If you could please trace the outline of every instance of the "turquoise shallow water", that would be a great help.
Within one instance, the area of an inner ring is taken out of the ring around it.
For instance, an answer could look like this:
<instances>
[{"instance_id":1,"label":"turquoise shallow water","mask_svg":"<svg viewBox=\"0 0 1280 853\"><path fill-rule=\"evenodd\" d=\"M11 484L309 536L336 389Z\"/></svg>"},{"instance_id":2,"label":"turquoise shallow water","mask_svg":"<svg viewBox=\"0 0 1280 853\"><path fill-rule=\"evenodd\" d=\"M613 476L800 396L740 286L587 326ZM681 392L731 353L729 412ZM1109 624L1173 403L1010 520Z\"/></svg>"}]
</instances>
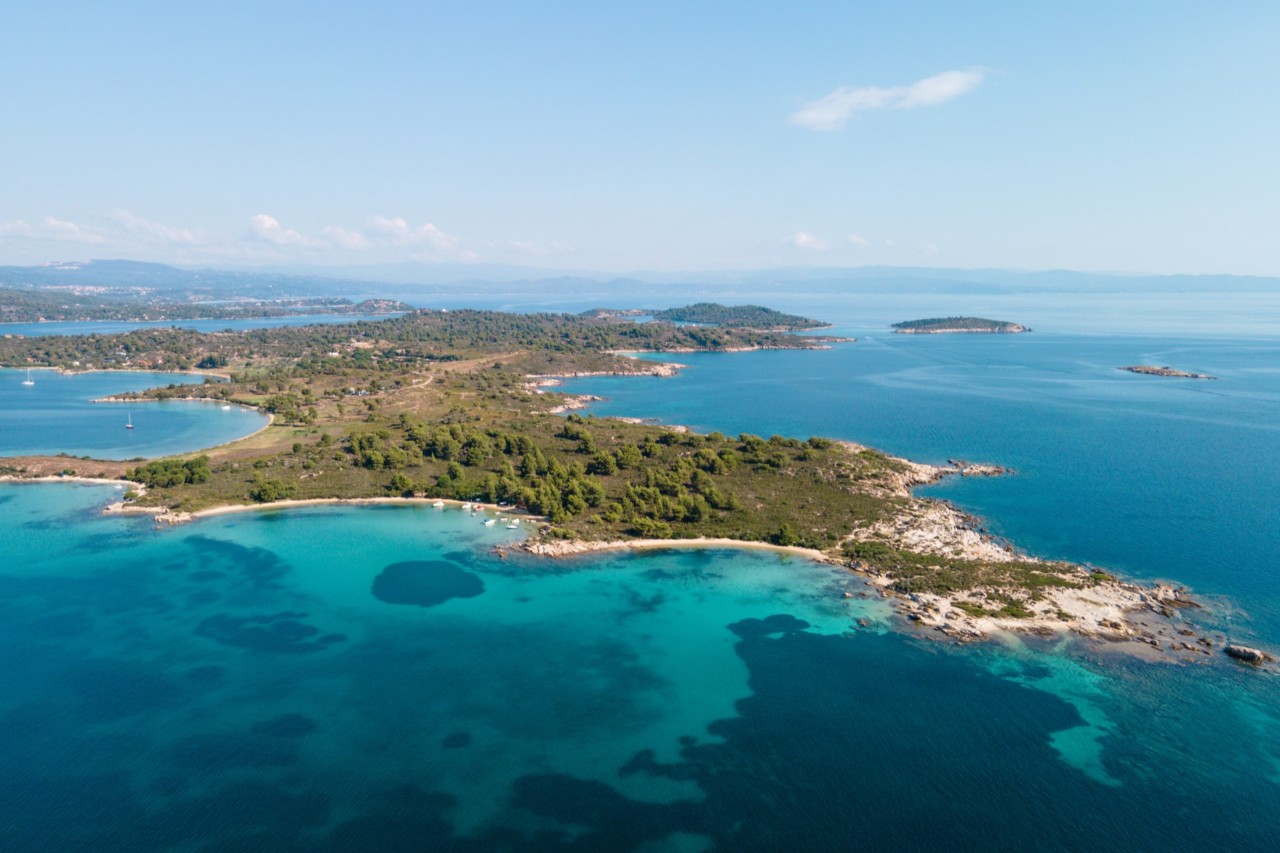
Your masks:
<instances>
[{"instance_id":1,"label":"turquoise shallow water","mask_svg":"<svg viewBox=\"0 0 1280 853\"><path fill-rule=\"evenodd\" d=\"M257 431L270 422L263 414L236 406L226 410L213 403L178 401L135 403L92 403L94 399L130 391L138 391L174 383L188 383L200 380L184 374L153 372L99 372L65 375L49 370L31 372L35 385L23 385L28 372L0 368L0 455L33 455L65 453L75 456L86 455L101 459L127 459L183 453L231 441ZM134 429L125 429L126 421L132 421Z\"/></svg>"},{"instance_id":2,"label":"turquoise shallow water","mask_svg":"<svg viewBox=\"0 0 1280 853\"><path fill-rule=\"evenodd\" d=\"M553 562L497 556L492 548L519 534L463 512L425 507L323 508L224 515L172 530L97 514L112 489L57 484L0 486L0 824L7 849L906 849L1269 850L1280 800L1280 681L1221 660L1195 666L1138 662L1077 642L1015 641L957 648L909 633L855 577L799 559L739 551L668 551ZM823 352L680 356L691 368L675 379L580 379L569 390L609 396L596 410L735 432L839 435L927 461L959 456L1014 466L1015 477L950 481L931 490L966 507L1031 551L1189 583L1207 603L1203 621L1273 648L1280 637L1280 550L1273 506L1280 489L1280 343L1274 338L1073 335L1045 332L1010 338L901 338L849 325L862 341ZM1163 381L1114 371L1134 362L1166 363L1222 376L1214 383Z\"/></svg>"},{"instance_id":3,"label":"turquoise shallow water","mask_svg":"<svg viewBox=\"0 0 1280 853\"><path fill-rule=\"evenodd\" d=\"M1255 849L1270 837L1278 773L1272 685L1233 667L1156 666L1117 659L1102 663L1020 644L957 649L889 631L887 609L850 576L801 559L736 551L670 551L559 562L497 557L491 548L518 534L467 513L426 507L322 508L225 516L158 532L145 521L97 516L111 489L65 485L0 487L6 570L0 578L0 820L8 849L688 849L972 849L1050 847L1073 849Z\"/></svg>"}]
</instances>

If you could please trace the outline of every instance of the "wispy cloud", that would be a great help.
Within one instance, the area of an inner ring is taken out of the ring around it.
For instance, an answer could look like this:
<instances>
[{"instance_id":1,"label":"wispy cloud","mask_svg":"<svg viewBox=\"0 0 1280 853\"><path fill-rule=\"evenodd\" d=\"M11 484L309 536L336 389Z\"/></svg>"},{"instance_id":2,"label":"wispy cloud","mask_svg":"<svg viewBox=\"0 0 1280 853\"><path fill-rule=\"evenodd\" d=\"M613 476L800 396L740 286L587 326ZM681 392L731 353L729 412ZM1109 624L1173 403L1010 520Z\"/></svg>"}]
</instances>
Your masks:
<instances>
[{"instance_id":1,"label":"wispy cloud","mask_svg":"<svg viewBox=\"0 0 1280 853\"><path fill-rule=\"evenodd\" d=\"M12 220L0 224L0 237L63 241L90 244L101 244L107 242L102 234L94 229L71 221L49 216L45 216L33 224L23 220Z\"/></svg>"},{"instance_id":2,"label":"wispy cloud","mask_svg":"<svg viewBox=\"0 0 1280 853\"><path fill-rule=\"evenodd\" d=\"M828 243L823 239L809 232L799 231L792 235L788 240L791 245L797 248L815 251L824 251L829 248Z\"/></svg>"},{"instance_id":3,"label":"wispy cloud","mask_svg":"<svg viewBox=\"0 0 1280 853\"><path fill-rule=\"evenodd\" d=\"M866 249L871 245L871 241L863 236L856 233L850 233L847 237L847 241L851 244L860 249Z\"/></svg>"},{"instance_id":4,"label":"wispy cloud","mask_svg":"<svg viewBox=\"0 0 1280 853\"><path fill-rule=\"evenodd\" d=\"M160 223L137 216L126 210L117 209L110 212L110 218L130 233L154 242L184 245L192 245L198 242L198 236L190 229Z\"/></svg>"},{"instance_id":5,"label":"wispy cloud","mask_svg":"<svg viewBox=\"0 0 1280 853\"><path fill-rule=\"evenodd\" d=\"M313 247L317 245L316 241L295 230L283 227L278 220L268 214L259 214L252 217L250 224L253 235L264 241L282 246Z\"/></svg>"},{"instance_id":6,"label":"wispy cloud","mask_svg":"<svg viewBox=\"0 0 1280 853\"><path fill-rule=\"evenodd\" d=\"M887 87L841 87L801 108L789 117L793 124L815 131L833 131L842 128L852 116L859 112L878 110L898 110L934 106L967 94L977 88L986 76L986 71L974 69L946 71L905 86Z\"/></svg>"}]
</instances>

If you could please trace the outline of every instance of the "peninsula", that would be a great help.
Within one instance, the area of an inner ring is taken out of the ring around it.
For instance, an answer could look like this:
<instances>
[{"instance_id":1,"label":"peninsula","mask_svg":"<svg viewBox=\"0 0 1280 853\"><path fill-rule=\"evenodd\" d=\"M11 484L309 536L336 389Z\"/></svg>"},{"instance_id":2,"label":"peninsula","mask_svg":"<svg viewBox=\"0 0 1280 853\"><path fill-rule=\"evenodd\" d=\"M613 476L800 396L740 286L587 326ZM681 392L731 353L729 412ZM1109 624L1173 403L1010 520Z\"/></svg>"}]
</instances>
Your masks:
<instances>
[{"instance_id":1,"label":"peninsula","mask_svg":"<svg viewBox=\"0 0 1280 853\"><path fill-rule=\"evenodd\" d=\"M947 317L945 318L931 318L901 322L891 325L896 334L929 334L974 333L1005 334L1024 333L1032 331L1025 326L1014 323L974 317Z\"/></svg>"},{"instance_id":2,"label":"peninsula","mask_svg":"<svg viewBox=\"0 0 1280 853\"><path fill-rule=\"evenodd\" d=\"M940 501L915 497L913 487L955 474L997 473L965 462L933 467L891 457L869 448L826 438L707 434L635 420L554 415L573 400L545 384L550 377L604 373L660 377L674 370L620 352L736 351L765 348L818 349L833 338L727 327L692 327L577 315L423 310L380 321L212 333L160 328L108 335L0 339L0 365L173 370L218 363L229 381L212 377L132 395L133 399L193 398L255 407L274 416L271 426L249 438L197 454L129 463L62 457L0 459L0 475L122 476L136 485L120 508L175 523L214 511L295 501L416 499L474 501L517 508L542 520L522 549L533 554L561 556L608 548L735 543L792 550L851 568L848 596L884 595L911 621L960 640L980 638L998 629L1075 632L1152 645L1183 655L1204 655L1218 640L1200 636L1180 619L1188 600L1179 588L1128 584L1103 571L1026 556L985 533L979 521Z\"/></svg>"},{"instance_id":3,"label":"peninsula","mask_svg":"<svg viewBox=\"0 0 1280 853\"><path fill-rule=\"evenodd\" d=\"M1214 380L1218 378L1208 374L1189 372L1166 366L1134 365L1121 367L1117 369L1137 374L1166 377L1195 379L1200 380Z\"/></svg>"}]
</instances>

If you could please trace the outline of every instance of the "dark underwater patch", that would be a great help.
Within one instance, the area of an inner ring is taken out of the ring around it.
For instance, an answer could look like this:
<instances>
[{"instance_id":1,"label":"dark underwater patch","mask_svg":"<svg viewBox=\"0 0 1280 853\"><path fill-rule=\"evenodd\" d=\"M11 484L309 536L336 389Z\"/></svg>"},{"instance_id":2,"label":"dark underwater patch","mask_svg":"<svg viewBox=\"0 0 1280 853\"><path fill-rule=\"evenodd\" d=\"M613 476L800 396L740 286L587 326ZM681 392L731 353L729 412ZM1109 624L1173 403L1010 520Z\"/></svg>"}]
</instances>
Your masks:
<instances>
[{"instance_id":1,"label":"dark underwater patch","mask_svg":"<svg viewBox=\"0 0 1280 853\"><path fill-rule=\"evenodd\" d=\"M791 616L783 614L776 614L762 619L750 618L739 621L728 626L731 631L743 639L766 637L770 635L791 633L805 630L810 627L809 623Z\"/></svg>"},{"instance_id":2,"label":"dark underwater patch","mask_svg":"<svg viewBox=\"0 0 1280 853\"><path fill-rule=\"evenodd\" d=\"M386 603L431 607L442 603L453 598L471 598L484 593L484 584L481 578L452 562L440 561L409 561L387 565L373 581L372 590L375 597Z\"/></svg>"},{"instance_id":3,"label":"dark underwater patch","mask_svg":"<svg viewBox=\"0 0 1280 853\"><path fill-rule=\"evenodd\" d=\"M199 534L195 534L185 538L184 543L196 552L196 558L206 571L221 570L234 574L255 586L261 587L273 584L289 571L290 566L274 552L266 548L249 547Z\"/></svg>"},{"instance_id":4,"label":"dark underwater patch","mask_svg":"<svg viewBox=\"0 0 1280 853\"><path fill-rule=\"evenodd\" d=\"M205 619L197 627L195 633L225 645L265 652L298 654L317 652L342 639L342 635L331 634L315 639L320 633L318 628L300 621L308 614L287 611L281 613L242 617L220 614Z\"/></svg>"}]
</instances>

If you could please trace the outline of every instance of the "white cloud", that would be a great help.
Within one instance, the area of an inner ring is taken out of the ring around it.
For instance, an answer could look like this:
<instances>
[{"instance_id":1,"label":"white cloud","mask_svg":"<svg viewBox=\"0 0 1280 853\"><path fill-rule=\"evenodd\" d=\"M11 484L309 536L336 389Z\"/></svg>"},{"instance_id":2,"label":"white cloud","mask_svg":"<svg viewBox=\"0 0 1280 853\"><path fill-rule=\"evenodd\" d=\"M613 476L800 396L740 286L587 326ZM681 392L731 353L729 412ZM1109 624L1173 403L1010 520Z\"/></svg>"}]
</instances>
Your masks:
<instances>
[{"instance_id":1,"label":"white cloud","mask_svg":"<svg viewBox=\"0 0 1280 853\"><path fill-rule=\"evenodd\" d=\"M804 106L788 118L793 124L816 131L831 131L839 129L856 113L870 110L907 109L937 105L969 93L978 87L986 76L986 72L981 70L952 70L935 75L905 86L889 87L841 87L823 97Z\"/></svg>"},{"instance_id":2,"label":"white cloud","mask_svg":"<svg viewBox=\"0 0 1280 853\"><path fill-rule=\"evenodd\" d=\"M105 240L98 234L86 227L70 221L57 219L51 216L45 216L40 224L45 236L76 242L93 243L101 243Z\"/></svg>"},{"instance_id":3,"label":"white cloud","mask_svg":"<svg viewBox=\"0 0 1280 853\"><path fill-rule=\"evenodd\" d=\"M450 249L456 245L457 238L442 231L430 222L414 228L402 217L390 217L375 215L370 220L371 227L379 236L379 242L387 242L397 246L427 246L441 251Z\"/></svg>"},{"instance_id":4,"label":"white cloud","mask_svg":"<svg viewBox=\"0 0 1280 853\"><path fill-rule=\"evenodd\" d=\"M337 226L328 226L323 229L324 236L336 247L349 250L365 250L371 245L365 235L357 231L353 231Z\"/></svg>"},{"instance_id":5,"label":"white cloud","mask_svg":"<svg viewBox=\"0 0 1280 853\"><path fill-rule=\"evenodd\" d=\"M167 225L142 218L122 209L116 209L111 212L110 217L129 232L156 242L191 245L199 241L196 234L189 229Z\"/></svg>"},{"instance_id":6,"label":"white cloud","mask_svg":"<svg viewBox=\"0 0 1280 853\"><path fill-rule=\"evenodd\" d=\"M101 244L106 242L105 238L94 229L69 221L46 215L33 225L23 220L12 220L0 224L0 237L19 238L27 238L41 240L53 240L91 244Z\"/></svg>"},{"instance_id":7,"label":"white cloud","mask_svg":"<svg viewBox=\"0 0 1280 853\"><path fill-rule=\"evenodd\" d=\"M827 249L828 245L826 241L815 235L804 231L800 231L789 237L789 242L797 248L818 251L823 251Z\"/></svg>"},{"instance_id":8,"label":"white cloud","mask_svg":"<svg viewBox=\"0 0 1280 853\"><path fill-rule=\"evenodd\" d=\"M850 233L847 237L847 241L851 244L860 249L868 248L871 245L871 241L864 237L856 233Z\"/></svg>"},{"instance_id":9,"label":"white cloud","mask_svg":"<svg viewBox=\"0 0 1280 853\"><path fill-rule=\"evenodd\" d=\"M291 246L314 247L318 243L295 230L284 228L274 217L264 214L258 214L251 218L251 228L254 235L264 241L283 246Z\"/></svg>"}]
</instances>

